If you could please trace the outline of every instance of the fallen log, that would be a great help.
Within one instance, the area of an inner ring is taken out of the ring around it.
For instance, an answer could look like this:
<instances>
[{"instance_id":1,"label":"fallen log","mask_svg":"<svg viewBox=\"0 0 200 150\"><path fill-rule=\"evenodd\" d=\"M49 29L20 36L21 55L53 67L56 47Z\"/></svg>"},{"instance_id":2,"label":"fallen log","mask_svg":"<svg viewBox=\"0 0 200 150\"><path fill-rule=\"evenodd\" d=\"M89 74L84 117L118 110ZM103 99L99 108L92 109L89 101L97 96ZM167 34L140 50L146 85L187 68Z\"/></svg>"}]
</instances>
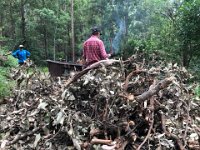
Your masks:
<instances>
[{"instance_id":1,"label":"fallen log","mask_svg":"<svg viewBox=\"0 0 200 150\"><path fill-rule=\"evenodd\" d=\"M146 100L151 97L157 93L161 90L165 88L171 84L175 78L173 77L168 77L170 78L165 78L165 79L160 81L158 84L151 86L151 88L147 91L140 95L135 97L136 101L140 102L144 102L142 101Z\"/></svg>"},{"instance_id":2,"label":"fallen log","mask_svg":"<svg viewBox=\"0 0 200 150\"><path fill-rule=\"evenodd\" d=\"M107 60L102 60L91 65L86 68L80 72L79 72L76 74L66 82L65 87L69 86L72 82L74 82L89 71L90 70L98 68L101 66L108 66L116 62L118 62L119 64L120 60L109 59Z\"/></svg>"}]
</instances>

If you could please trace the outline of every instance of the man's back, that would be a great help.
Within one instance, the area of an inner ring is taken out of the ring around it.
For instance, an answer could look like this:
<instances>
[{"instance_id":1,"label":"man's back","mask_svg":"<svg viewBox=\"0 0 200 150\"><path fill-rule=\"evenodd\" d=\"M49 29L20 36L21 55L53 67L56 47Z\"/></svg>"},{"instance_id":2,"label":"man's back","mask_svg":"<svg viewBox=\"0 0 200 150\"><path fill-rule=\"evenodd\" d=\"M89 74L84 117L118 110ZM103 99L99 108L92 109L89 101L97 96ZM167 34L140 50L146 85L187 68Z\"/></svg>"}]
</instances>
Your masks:
<instances>
[{"instance_id":1,"label":"man's back","mask_svg":"<svg viewBox=\"0 0 200 150\"><path fill-rule=\"evenodd\" d=\"M91 64L98 61L105 59L108 57L106 52L105 49L103 42L96 36L94 35L92 35L89 39L84 42L84 48L83 55L86 60L87 64Z\"/></svg>"}]
</instances>

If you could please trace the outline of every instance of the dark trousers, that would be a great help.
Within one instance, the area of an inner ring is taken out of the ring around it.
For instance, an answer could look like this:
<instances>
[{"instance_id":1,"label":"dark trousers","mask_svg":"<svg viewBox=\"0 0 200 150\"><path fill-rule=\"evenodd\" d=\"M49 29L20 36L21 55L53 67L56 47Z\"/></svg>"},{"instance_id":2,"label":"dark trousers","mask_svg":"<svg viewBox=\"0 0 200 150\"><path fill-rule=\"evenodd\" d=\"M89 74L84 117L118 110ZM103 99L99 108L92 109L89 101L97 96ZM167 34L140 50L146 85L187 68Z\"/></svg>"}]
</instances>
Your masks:
<instances>
[{"instance_id":1,"label":"dark trousers","mask_svg":"<svg viewBox=\"0 0 200 150\"><path fill-rule=\"evenodd\" d=\"M23 62L22 62L17 63L21 66L25 63Z\"/></svg>"}]
</instances>

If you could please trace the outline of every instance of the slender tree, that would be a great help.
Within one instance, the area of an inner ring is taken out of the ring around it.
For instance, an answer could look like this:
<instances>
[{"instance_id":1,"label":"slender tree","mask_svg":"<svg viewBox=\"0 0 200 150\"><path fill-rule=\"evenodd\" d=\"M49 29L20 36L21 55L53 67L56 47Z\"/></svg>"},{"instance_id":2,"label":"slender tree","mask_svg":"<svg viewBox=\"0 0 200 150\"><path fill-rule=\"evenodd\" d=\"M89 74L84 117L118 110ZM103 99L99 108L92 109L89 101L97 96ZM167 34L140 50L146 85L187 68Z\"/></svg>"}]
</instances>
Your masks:
<instances>
[{"instance_id":1,"label":"slender tree","mask_svg":"<svg viewBox=\"0 0 200 150\"><path fill-rule=\"evenodd\" d=\"M74 63L75 59L75 52L74 51L76 50L74 49L75 47L74 31L74 0L71 0L71 37L72 51L72 60Z\"/></svg>"},{"instance_id":2,"label":"slender tree","mask_svg":"<svg viewBox=\"0 0 200 150\"><path fill-rule=\"evenodd\" d=\"M26 0L21 0L20 5L21 19L21 33L23 41L27 40L26 39L26 32L25 34L26 27L26 23L25 12L25 8L24 8Z\"/></svg>"}]
</instances>

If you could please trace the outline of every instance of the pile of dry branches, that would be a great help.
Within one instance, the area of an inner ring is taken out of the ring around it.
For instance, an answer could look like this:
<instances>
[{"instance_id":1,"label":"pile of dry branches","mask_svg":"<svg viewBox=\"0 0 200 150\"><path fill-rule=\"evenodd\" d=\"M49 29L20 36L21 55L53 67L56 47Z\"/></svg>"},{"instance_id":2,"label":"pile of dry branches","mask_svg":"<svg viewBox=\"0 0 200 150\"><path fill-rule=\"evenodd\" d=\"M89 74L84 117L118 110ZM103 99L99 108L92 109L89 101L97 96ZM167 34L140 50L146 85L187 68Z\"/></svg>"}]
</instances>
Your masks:
<instances>
[{"instance_id":1,"label":"pile of dry branches","mask_svg":"<svg viewBox=\"0 0 200 150\"><path fill-rule=\"evenodd\" d=\"M199 104L195 99L193 93L194 85L187 82L192 77L185 68L180 67L176 64L168 63L162 60L156 54L149 56L148 61L144 60L144 53L139 53L124 61L118 60L106 60L96 63L80 72L72 72L66 77L61 77L53 78L41 72L36 68L29 70L29 68L23 68L17 69L10 76L17 81L17 87L13 91L13 96L6 100L6 104L1 105L1 113L0 117L1 121L0 131L2 149L41 149L49 150L56 149L61 150L66 149L89 150L93 149L114 150L131 150L138 149L167 150L178 149L182 150L187 149L199 149L199 136L200 130L199 125L200 119Z\"/></svg>"}]
</instances>

